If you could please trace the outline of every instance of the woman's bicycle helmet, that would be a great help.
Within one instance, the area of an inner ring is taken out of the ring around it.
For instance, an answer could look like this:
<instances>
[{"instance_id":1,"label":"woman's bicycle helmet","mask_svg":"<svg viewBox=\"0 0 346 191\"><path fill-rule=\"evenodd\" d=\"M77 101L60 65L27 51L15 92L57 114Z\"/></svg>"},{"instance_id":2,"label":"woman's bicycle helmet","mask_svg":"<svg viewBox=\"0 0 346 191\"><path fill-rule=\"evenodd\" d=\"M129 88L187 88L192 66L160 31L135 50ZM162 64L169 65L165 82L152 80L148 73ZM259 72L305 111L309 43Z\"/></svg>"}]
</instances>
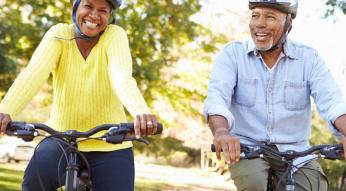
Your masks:
<instances>
[{"instance_id":1,"label":"woman's bicycle helmet","mask_svg":"<svg viewBox=\"0 0 346 191\"><path fill-rule=\"evenodd\" d=\"M122 0L107 0L107 2L108 2L112 5L113 9L116 9L121 6L122 2Z\"/></svg>"},{"instance_id":2,"label":"woman's bicycle helmet","mask_svg":"<svg viewBox=\"0 0 346 191\"><path fill-rule=\"evenodd\" d=\"M288 14L291 14L291 18L293 19L296 17L297 13L298 4L298 0L249 0L249 9L253 9L256 7L268 7L280 10L281 11Z\"/></svg>"}]
</instances>

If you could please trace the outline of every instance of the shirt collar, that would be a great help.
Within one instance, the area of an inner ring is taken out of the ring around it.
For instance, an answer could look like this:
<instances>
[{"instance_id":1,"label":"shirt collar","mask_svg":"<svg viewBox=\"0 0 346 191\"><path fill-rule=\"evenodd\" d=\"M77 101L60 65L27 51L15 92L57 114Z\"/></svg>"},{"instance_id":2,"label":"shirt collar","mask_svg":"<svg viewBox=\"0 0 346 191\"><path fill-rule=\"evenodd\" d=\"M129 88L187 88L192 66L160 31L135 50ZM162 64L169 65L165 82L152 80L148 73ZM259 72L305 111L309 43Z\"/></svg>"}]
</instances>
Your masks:
<instances>
[{"instance_id":1,"label":"shirt collar","mask_svg":"<svg viewBox=\"0 0 346 191\"><path fill-rule=\"evenodd\" d=\"M284 44L283 52L286 57L293 59L298 59L298 57L295 49L293 45L293 42L288 38L287 38ZM252 39L251 38L248 42L247 47L247 54L250 54L252 52L255 54L253 55L259 56L259 52L256 48L254 43Z\"/></svg>"}]
</instances>

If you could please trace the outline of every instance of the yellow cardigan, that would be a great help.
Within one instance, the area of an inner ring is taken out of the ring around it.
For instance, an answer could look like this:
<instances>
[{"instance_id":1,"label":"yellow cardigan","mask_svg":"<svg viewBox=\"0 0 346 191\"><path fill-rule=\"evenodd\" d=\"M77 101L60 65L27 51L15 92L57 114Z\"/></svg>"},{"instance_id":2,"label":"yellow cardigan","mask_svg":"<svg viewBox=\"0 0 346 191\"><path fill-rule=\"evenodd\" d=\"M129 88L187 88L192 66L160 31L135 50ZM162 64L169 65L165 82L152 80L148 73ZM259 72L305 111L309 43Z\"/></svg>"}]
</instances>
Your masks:
<instances>
[{"instance_id":1,"label":"yellow cardigan","mask_svg":"<svg viewBox=\"0 0 346 191\"><path fill-rule=\"evenodd\" d=\"M20 74L15 81L0 104L0 112L9 114L13 117L24 108L27 104L37 93L52 73L53 77L53 100L50 118L47 124L57 130L62 131L73 129L80 131L86 131L93 127L101 124L126 122L124 106L132 116L143 113L149 113L149 110L144 100L137 87L136 82L132 76L132 61L126 33L123 29L115 25L109 25L91 51L87 59L84 59L77 46L74 36L74 26L66 24L57 24L49 29L35 51L28 65ZM79 143L79 149L83 151L108 151L132 147L132 143L128 142L118 145L114 145L94 140Z\"/></svg>"}]
</instances>

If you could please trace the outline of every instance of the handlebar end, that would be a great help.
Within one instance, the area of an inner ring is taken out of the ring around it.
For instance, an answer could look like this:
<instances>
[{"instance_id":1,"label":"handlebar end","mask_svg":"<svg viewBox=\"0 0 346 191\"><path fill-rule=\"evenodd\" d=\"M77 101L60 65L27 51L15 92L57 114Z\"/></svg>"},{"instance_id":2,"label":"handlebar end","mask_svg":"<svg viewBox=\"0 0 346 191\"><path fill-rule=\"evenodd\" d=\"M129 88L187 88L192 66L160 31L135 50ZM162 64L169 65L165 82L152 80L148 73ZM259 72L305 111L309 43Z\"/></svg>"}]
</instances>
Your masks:
<instances>
[{"instance_id":1,"label":"handlebar end","mask_svg":"<svg viewBox=\"0 0 346 191\"><path fill-rule=\"evenodd\" d=\"M160 123L157 124L157 129L155 133L156 134L162 134L163 130L163 125Z\"/></svg>"},{"instance_id":2,"label":"handlebar end","mask_svg":"<svg viewBox=\"0 0 346 191\"><path fill-rule=\"evenodd\" d=\"M214 144L211 144L211 150L212 152L216 152L216 149Z\"/></svg>"}]
</instances>

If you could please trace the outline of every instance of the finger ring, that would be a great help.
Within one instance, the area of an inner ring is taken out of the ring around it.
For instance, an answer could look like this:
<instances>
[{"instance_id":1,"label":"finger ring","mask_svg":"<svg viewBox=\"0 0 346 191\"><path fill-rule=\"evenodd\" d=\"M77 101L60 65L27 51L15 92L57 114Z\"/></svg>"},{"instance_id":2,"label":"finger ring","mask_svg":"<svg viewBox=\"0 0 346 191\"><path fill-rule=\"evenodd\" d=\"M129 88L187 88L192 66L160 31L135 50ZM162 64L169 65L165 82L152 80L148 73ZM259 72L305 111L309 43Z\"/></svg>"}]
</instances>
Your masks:
<instances>
[{"instance_id":1,"label":"finger ring","mask_svg":"<svg viewBox=\"0 0 346 191\"><path fill-rule=\"evenodd\" d=\"M147 126L151 126L153 124L152 121L147 121Z\"/></svg>"}]
</instances>

